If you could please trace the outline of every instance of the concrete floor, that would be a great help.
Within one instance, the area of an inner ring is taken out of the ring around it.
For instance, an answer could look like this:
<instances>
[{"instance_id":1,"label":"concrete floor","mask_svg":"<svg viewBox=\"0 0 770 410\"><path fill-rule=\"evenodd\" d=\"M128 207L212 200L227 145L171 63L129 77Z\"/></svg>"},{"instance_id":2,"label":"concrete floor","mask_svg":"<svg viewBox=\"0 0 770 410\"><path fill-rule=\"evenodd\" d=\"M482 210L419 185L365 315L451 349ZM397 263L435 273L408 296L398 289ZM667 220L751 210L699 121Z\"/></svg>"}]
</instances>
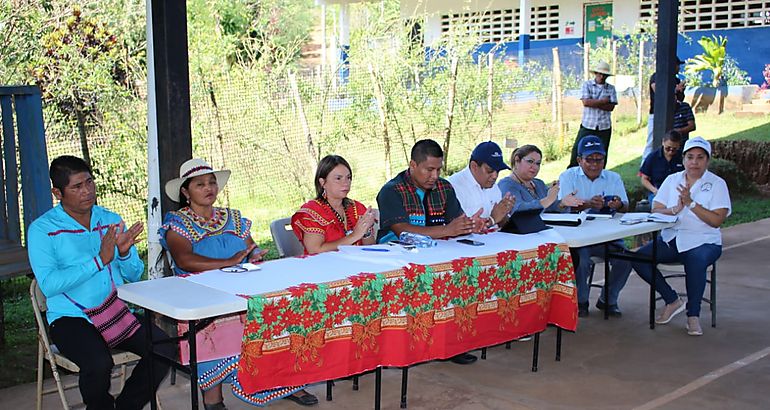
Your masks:
<instances>
[{"instance_id":1,"label":"concrete floor","mask_svg":"<svg viewBox=\"0 0 770 410\"><path fill-rule=\"evenodd\" d=\"M724 250L718 265L718 328L711 328L708 307L704 305L702 315L703 337L691 337L686 334L684 315L677 316L670 324L649 329L647 321L648 286L633 274L621 296L622 318L604 321L592 304L590 317L581 320L575 334L565 332L562 361L554 362L556 330L550 328L541 337L539 372L530 372L533 342L516 342L510 351L501 346L489 349L487 360L467 366L438 362L413 367L409 374L409 409L770 409L770 399L766 392L770 383L770 329L767 318L770 300L770 219L760 221L723 230ZM374 375L368 375L361 378L359 391L352 391L350 381L337 381L332 402L324 401L325 385L319 384L308 388L322 400L316 409L372 409ZM35 402L34 383L0 390L0 409L32 409ZM159 394L164 409L189 409L189 380L180 376L175 386L164 384ZM383 373L382 409L399 409L401 371L387 368ZM231 410L252 408L227 393L225 402ZM57 395L48 395L44 401L44 409L61 408ZM283 400L268 406L272 409L299 409L299 405ZM74 402L80 399L76 389L68 393ZM681 281L673 286L683 291L684 285ZM594 291L592 301L599 295Z\"/></svg>"}]
</instances>

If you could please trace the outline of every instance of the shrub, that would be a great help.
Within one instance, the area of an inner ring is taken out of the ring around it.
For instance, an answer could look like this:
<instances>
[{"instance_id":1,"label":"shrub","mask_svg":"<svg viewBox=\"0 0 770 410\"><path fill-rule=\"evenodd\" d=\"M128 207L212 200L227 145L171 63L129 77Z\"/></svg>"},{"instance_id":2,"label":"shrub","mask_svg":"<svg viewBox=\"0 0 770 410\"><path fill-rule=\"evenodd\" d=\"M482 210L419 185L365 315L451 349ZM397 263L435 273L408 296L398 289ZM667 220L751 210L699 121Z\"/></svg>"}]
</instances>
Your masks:
<instances>
[{"instance_id":1,"label":"shrub","mask_svg":"<svg viewBox=\"0 0 770 410\"><path fill-rule=\"evenodd\" d=\"M756 194L758 191L756 186L746 174L737 166L735 162L723 159L715 158L711 158L709 165L709 170L724 179L728 186L731 196L735 196L737 194Z\"/></svg>"}]
</instances>

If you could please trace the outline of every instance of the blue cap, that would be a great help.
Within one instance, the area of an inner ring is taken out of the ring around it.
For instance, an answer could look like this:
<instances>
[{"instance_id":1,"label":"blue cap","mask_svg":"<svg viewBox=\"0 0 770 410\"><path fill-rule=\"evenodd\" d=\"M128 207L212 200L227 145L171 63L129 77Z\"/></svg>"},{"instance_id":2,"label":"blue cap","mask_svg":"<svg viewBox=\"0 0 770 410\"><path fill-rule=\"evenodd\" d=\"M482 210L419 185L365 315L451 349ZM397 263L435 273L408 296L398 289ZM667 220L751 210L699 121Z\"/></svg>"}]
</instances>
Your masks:
<instances>
[{"instance_id":1,"label":"blue cap","mask_svg":"<svg viewBox=\"0 0 770 410\"><path fill-rule=\"evenodd\" d=\"M589 155L596 153L602 154L603 156L607 155L602 142L600 138L596 136L592 135L588 135L579 140L578 151L578 156L584 158Z\"/></svg>"},{"instance_id":2,"label":"blue cap","mask_svg":"<svg viewBox=\"0 0 770 410\"><path fill-rule=\"evenodd\" d=\"M487 141L479 144L473 151L470 159L480 164L485 163L498 172L504 169L512 169L504 162L501 148L496 143L491 141Z\"/></svg>"}]
</instances>

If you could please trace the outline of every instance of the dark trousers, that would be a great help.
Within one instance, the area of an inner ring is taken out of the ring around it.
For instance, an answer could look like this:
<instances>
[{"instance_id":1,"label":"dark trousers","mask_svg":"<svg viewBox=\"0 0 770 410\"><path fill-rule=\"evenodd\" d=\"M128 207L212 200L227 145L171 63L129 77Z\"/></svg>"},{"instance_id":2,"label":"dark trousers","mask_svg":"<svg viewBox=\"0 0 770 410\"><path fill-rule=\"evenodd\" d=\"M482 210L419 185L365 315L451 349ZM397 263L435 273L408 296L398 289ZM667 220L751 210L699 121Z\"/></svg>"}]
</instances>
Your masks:
<instances>
[{"instance_id":1,"label":"dark trousers","mask_svg":"<svg viewBox=\"0 0 770 410\"><path fill-rule=\"evenodd\" d=\"M604 147L605 151L609 152L609 148L611 136L612 128L605 130L591 130L585 127L581 124L579 131L573 145L571 153L570 162L567 168L570 168L578 165L577 160L578 144L580 140L584 137L588 135L594 135L600 138ZM605 168L608 161L605 158Z\"/></svg>"},{"instance_id":2,"label":"dark trousers","mask_svg":"<svg viewBox=\"0 0 770 410\"><path fill-rule=\"evenodd\" d=\"M51 338L61 354L74 362L80 368L79 379L79 389L87 409L142 409L149 401L168 372L169 366L158 360L153 361L154 385L149 385L148 362L146 341L146 330L142 318L138 318L143 325L130 337L117 346L118 349L134 353L142 357L133 370L119 396L115 399L110 395L111 371L114 366L110 349L93 324L82 318L62 317L52 323L50 329ZM176 348L171 344L155 345L155 351L172 358ZM168 337L162 330L153 325L153 339L159 339Z\"/></svg>"}]
</instances>

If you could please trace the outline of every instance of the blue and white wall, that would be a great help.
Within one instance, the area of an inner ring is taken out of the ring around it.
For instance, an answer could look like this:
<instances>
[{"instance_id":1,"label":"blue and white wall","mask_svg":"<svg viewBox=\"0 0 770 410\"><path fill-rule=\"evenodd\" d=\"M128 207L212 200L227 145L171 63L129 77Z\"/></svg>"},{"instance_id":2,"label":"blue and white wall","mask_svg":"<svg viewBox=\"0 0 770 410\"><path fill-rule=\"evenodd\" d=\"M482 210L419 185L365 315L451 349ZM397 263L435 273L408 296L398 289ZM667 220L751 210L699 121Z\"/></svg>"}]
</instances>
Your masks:
<instances>
[{"instance_id":1,"label":"blue and white wall","mask_svg":"<svg viewBox=\"0 0 770 410\"><path fill-rule=\"evenodd\" d=\"M591 1L577 0L401 0L401 14L405 18L423 15L426 19L423 28L425 46L431 48L438 43L442 35L442 15L457 13L475 13L492 10L517 9L524 3L531 7L545 6L555 4L559 5L558 38L541 40L532 38L524 57L540 60L546 63L550 62L552 47L559 47L562 64L580 69L583 65L578 46L583 40L584 10L585 4L596 3L613 3L613 29L620 31L632 31L639 20L642 6L650 7L651 0L597 0ZM693 41L680 36L678 43L678 55L684 59L689 58L701 53L701 48L697 41L701 36L722 35L728 37L728 54L737 60L740 68L748 72L754 84L763 84L762 72L765 64L770 64L770 20L758 27L748 28L734 28L718 30L694 30L685 32ZM518 58L522 46L518 41L505 42L504 53L511 58ZM481 44L479 51L484 52L492 48L492 43ZM687 16L693 15L680 12L680 22ZM736 4L747 3L741 0L734 0ZM770 15L770 5L764 12ZM698 1L696 6L687 7L702 7Z\"/></svg>"}]
</instances>

